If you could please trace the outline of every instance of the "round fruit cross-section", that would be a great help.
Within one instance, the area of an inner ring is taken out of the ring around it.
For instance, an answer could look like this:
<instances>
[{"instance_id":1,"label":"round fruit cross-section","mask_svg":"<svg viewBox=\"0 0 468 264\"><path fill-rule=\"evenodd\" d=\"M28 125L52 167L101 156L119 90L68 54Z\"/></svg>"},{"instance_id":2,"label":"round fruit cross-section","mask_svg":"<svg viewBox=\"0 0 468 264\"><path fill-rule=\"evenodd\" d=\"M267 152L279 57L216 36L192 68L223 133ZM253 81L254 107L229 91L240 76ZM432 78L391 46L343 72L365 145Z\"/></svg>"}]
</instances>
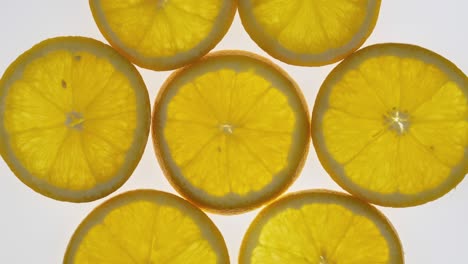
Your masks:
<instances>
[{"instance_id":1,"label":"round fruit cross-section","mask_svg":"<svg viewBox=\"0 0 468 264\"><path fill-rule=\"evenodd\" d=\"M337 192L318 190L290 194L271 204L262 210L250 226L243 240L239 257L239 264L256 264L311 263L316 264L365 263L400 264L404 263L402 248L397 234L384 215L370 205L354 197Z\"/></svg>"},{"instance_id":2,"label":"round fruit cross-section","mask_svg":"<svg viewBox=\"0 0 468 264\"><path fill-rule=\"evenodd\" d=\"M184 264L188 263L229 264L229 257L223 237L211 220L199 209L182 199L172 194L151 190L138 190L128 192L112 198L96 208L82 221L70 240L64 259L64 264L115 263L165 263Z\"/></svg>"},{"instance_id":3,"label":"round fruit cross-section","mask_svg":"<svg viewBox=\"0 0 468 264\"><path fill-rule=\"evenodd\" d=\"M331 72L320 89L313 112L312 131L313 142L321 163L336 182L349 192L370 202L385 206L401 207L418 205L435 199L450 191L462 180L468 168L468 77L453 64L443 57L423 48L405 44L379 44L362 49L346 59Z\"/></svg>"},{"instance_id":4,"label":"round fruit cross-section","mask_svg":"<svg viewBox=\"0 0 468 264\"><path fill-rule=\"evenodd\" d=\"M0 82L0 153L10 168L21 181L39 193L55 199L76 202L85 202L104 197L118 188L127 180L140 160L148 138L151 112L148 95L145 84L135 67L110 47L95 40L79 37L61 37L43 41L16 59L5 72Z\"/></svg>"},{"instance_id":5,"label":"round fruit cross-section","mask_svg":"<svg viewBox=\"0 0 468 264\"><path fill-rule=\"evenodd\" d=\"M136 0L132 1L126 0L89 0L91 9L98 28L111 45L132 62L139 66L155 70L168 70L177 68L190 63L208 53L222 38L228 30L234 18L236 10L236 1L230 0Z\"/></svg>"},{"instance_id":6,"label":"round fruit cross-section","mask_svg":"<svg viewBox=\"0 0 468 264\"><path fill-rule=\"evenodd\" d=\"M308 149L309 142L310 122L306 104L300 91L294 82L286 73L266 59L251 53L240 51L223 51L212 54L193 64L174 73L166 82L160 91L154 107L152 133L157 156L167 177L177 190L191 201L204 208L221 213L231 213L240 212L254 208L277 196L291 184L302 168Z\"/></svg>"}]
</instances>

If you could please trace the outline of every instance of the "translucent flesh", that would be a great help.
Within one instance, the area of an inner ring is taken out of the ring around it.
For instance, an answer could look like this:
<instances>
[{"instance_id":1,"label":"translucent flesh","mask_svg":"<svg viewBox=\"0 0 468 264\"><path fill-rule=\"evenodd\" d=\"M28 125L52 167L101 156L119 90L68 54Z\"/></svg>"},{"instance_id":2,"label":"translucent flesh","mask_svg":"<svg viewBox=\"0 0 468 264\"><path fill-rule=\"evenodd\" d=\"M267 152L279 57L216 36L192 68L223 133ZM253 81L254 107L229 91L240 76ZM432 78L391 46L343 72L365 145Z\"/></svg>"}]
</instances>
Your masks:
<instances>
[{"instance_id":1,"label":"translucent flesh","mask_svg":"<svg viewBox=\"0 0 468 264\"><path fill-rule=\"evenodd\" d=\"M138 0L134 1L122 0L100 0L99 3L105 18L107 26L123 45L134 50L140 55L146 57L166 57L178 54L192 49L209 36L216 23L223 5L224 0Z\"/></svg>"},{"instance_id":2,"label":"translucent flesh","mask_svg":"<svg viewBox=\"0 0 468 264\"><path fill-rule=\"evenodd\" d=\"M199 226L194 220L190 212L176 207L145 200L134 200L112 208L100 219L95 217L86 221L93 222L91 227L84 232L79 234L80 241L70 263L145 263L194 264L203 263L212 264L219 263L218 254L210 243L203 230L207 230L213 226L205 225Z\"/></svg>"},{"instance_id":3,"label":"translucent flesh","mask_svg":"<svg viewBox=\"0 0 468 264\"><path fill-rule=\"evenodd\" d=\"M124 73L119 72L107 59L100 58L88 52L73 52L65 49L49 52L29 63L19 77L14 81L5 97L4 124L15 160L21 164L29 173L55 187L72 190L87 190L112 178L121 167L127 152L131 146L136 125L136 100L135 93Z\"/></svg>"},{"instance_id":4,"label":"translucent flesh","mask_svg":"<svg viewBox=\"0 0 468 264\"><path fill-rule=\"evenodd\" d=\"M356 211L349 204L329 203L310 203L304 202L300 207L294 206L283 208L270 216L262 225L253 226L259 230L258 241L251 241L254 248L246 263L259 264L291 263L300 264L327 264L338 263L342 264L371 263L391 263L391 252L389 244L394 244L393 237L387 237L388 230L383 232L381 223L377 224L374 212L368 211L364 212Z\"/></svg>"},{"instance_id":5,"label":"translucent flesh","mask_svg":"<svg viewBox=\"0 0 468 264\"><path fill-rule=\"evenodd\" d=\"M464 157L467 145L468 127L468 105L466 94L448 74L434 65L414 58L383 55L363 60L356 66L349 69L333 86L329 96L328 107L323 117L323 133L328 154L343 167L345 175L355 184L372 191L385 194L398 193L411 195L434 189L443 183L451 174L454 167L460 164ZM388 124L388 114L397 111L408 117L408 126L402 134Z\"/></svg>"},{"instance_id":6,"label":"translucent flesh","mask_svg":"<svg viewBox=\"0 0 468 264\"><path fill-rule=\"evenodd\" d=\"M220 66L216 70L204 71L190 78L176 93L167 105L167 118L164 129L164 137L170 149L170 155L185 177L191 184L213 196L223 196L230 193L245 195L253 191L259 191L272 181L276 174L292 165L288 159L293 152L301 151L292 148L293 135L297 119L296 114L290 104L289 95L284 93L255 71L253 65L249 68L241 67L238 71Z\"/></svg>"},{"instance_id":7,"label":"translucent flesh","mask_svg":"<svg viewBox=\"0 0 468 264\"><path fill-rule=\"evenodd\" d=\"M344 46L350 42L356 34L361 29L365 19L369 12L368 7L368 0L358 0L354 1L344 0L336 0L332 1L326 0L250 0L253 8L251 12L259 26L270 37L275 40L282 46L287 49L296 53L318 54Z\"/></svg>"}]
</instances>

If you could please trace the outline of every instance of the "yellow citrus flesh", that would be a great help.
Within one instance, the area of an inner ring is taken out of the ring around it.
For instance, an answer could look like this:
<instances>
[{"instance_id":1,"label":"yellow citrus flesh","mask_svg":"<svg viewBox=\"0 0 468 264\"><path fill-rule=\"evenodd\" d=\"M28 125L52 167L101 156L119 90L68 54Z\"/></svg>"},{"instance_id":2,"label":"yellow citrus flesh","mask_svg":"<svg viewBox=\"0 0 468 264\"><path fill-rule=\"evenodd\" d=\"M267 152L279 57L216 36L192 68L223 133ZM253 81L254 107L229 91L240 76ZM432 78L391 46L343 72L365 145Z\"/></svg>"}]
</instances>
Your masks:
<instances>
[{"instance_id":1,"label":"yellow citrus flesh","mask_svg":"<svg viewBox=\"0 0 468 264\"><path fill-rule=\"evenodd\" d=\"M234 51L226 51L213 54L196 63L173 74L161 90L155 105L153 120L153 137L158 157L167 177L181 193L200 206L219 212L240 212L260 205L278 195L291 183L302 167L308 148L309 139L308 114L305 102L295 83L281 70L266 60L248 52Z\"/></svg>"},{"instance_id":2,"label":"yellow citrus flesh","mask_svg":"<svg viewBox=\"0 0 468 264\"><path fill-rule=\"evenodd\" d=\"M397 207L417 205L436 199L449 191L462 180L468 168L467 142L468 130L468 79L455 65L437 54L417 46L401 44L379 44L364 49L352 55L333 70L327 78L320 90L313 113L313 139L319 158L327 171L344 189L375 204Z\"/></svg>"},{"instance_id":3,"label":"yellow citrus flesh","mask_svg":"<svg viewBox=\"0 0 468 264\"><path fill-rule=\"evenodd\" d=\"M146 88L139 74L133 66L110 47L94 40L78 37L61 37L44 41L22 55L7 69L0 82L0 106L3 110L0 114L0 148L2 156L19 179L39 193L55 199L78 202L89 201L105 196L122 185L134 170L143 152L149 131L150 113L149 100Z\"/></svg>"},{"instance_id":4,"label":"yellow citrus flesh","mask_svg":"<svg viewBox=\"0 0 468 264\"><path fill-rule=\"evenodd\" d=\"M353 1L343 0L239 0L239 13L243 24L252 39L263 49L272 56L289 64L308 66L318 66L332 63L342 59L360 47L371 33L376 23L380 7L381 0L359 0Z\"/></svg>"},{"instance_id":5,"label":"yellow citrus flesh","mask_svg":"<svg viewBox=\"0 0 468 264\"><path fill-rule=\"evenodd\" d=\"M353 197L340 193L325 191L308 191L289 195L263 209L250 226L243 240L239 258L239 264L257 264L294 263L327 264L338 263L342 264L361 263L378 263L393 264L404 263L401 246L398 236L389 222L377 209Z\"/></svg>"},{"instance_id":6,"label":"yellow citrus flesh","mask_svg":"<svg viewBox=\"0 0 468 264\"><path fill-rule=\"evenodd\" d=\"M71 238L64 259L64 264L135 263L160 263L183 264L225 264L230 262L226 246L222 236L216 227L204 213L186 201L172 194L150 190L138 190L122 194L111 199L95 209L84 219Z\"/></svg>"},{"instance_id":7,"label":"yellow citrus flesh","mask_svg":"<svg viewBox=\"0 0 468 264\"><path fill-rule=\"evenodd\" d=\"M199 58L211 50L223 37L232 23L236 8L236 1L228 0L138 0L134 1L122 0L89 0L94 18L101 32L110 43L114 47L131 61L139 66L155 70L168 70L178 68Z\"/></svg>"}]
</instances>

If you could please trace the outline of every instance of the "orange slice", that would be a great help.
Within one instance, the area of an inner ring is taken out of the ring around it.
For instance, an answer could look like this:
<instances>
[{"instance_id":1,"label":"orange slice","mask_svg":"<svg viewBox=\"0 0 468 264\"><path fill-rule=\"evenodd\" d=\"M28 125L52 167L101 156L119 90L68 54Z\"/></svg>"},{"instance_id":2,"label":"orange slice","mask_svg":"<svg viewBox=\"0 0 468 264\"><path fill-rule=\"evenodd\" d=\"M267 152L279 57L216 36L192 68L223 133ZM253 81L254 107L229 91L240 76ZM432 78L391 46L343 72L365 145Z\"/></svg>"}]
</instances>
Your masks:
<instances>
[{"instance_id":1,"label":"orange slice","mask_svg":"<svg viewBox=\"0 0 468 264\"><path fill-rule=\"evenodd\" d=\"M353 1L345 0L239 0L239 13L244 27L250 36L261 48L272 56L286 63L304 66L320 66L336 62L344 58L359 48L369 36L375 27L380 8L381 0L357 0Z\"/></svg>"},{"instance_id":2,"label":"orange slice","mask_svg":"<svg viewBox=\"0 0 468 264\"><path fill-rule=\"evenodd\" d=\"M119 188L130 176L141 158L148 138L150 122L150 104L145 84L135 67L110 47L95 40L79 37L60 37L43 41L16 59L5 72L0 82L0 153L10 168L19 179L37 192L55 199L76 202L84 202L94 200L105 196Z\"/></svg>"},{"instance_id":3,"label":"orange slice","mask_svg":"<svg viewBox=\"0 0 468 264\"><path fill-rule=\"evenodd\" d=\"M269 205L261 211L250 226L243 240L239 257L239 264L255 264L312 263L316 264L349 263L371 263L400 264L404 263L402 247L397 234L388 220L375 208L351 196L336 192L315 190L290 194Z\"/></svg>"},{"instance_id":4,"label":"orange slice","mask_svg":"<svg viewBox=\"0 0 468 264\"><path fill-rule=\"evenodd\" d=\"M327 171L339 185L351 193L373 203L385 206L401 207L418 205L435 199L447 193L463 179L468 168L468 78L455 65L439 55L420 47L404 44L380 44L365 48L352 55L336 67L329 75L320 89L313 112L313 140L319 159Z\"/></svg>"},{"instance_id":5,"label":"orange slice","mask_svg":"<svg viewBox=\"0 0 468 264\"><path fill-rule=\"evenodd\" d=\"M264 58L245 51L225 51L212 54L193 64L174 73L161 88L154 107L152 131L154 145L157 156L166 176L177 190L191 201L204 208L220 213L237 213L257 207L282 193L293 181L299 173L305 160L309 144L309 116L306 103L295 82L282 70Z\"/></svg>"},{"instance_id":6,"label":"orange slice","mask_svg":"<svg viewBox=\"0 0 468 264\"><path fill-rule=\"evenodd\" d=\"M141 67L156 70L171 70L190 63L208 53L222 38L228 30L233 20L236 9L236 1L228 0L138 0L134 1L122 0L89 0L93 16L100 31L111 44L115 48L132 62Z\"/></svg>"},{"instance_id":7,"label":"orange slice","mask_svg":"<svg viewBox=\"0 0 468 264\"><path fill-rule=\"evenodd\" d=\"M112 198L96 208L82 221L70 240L64 259L64 264L115 263L162 263L185 264L196 264L200 263L215 264L229 263L229 257L224 240L217 228L207 216L197 208L186 201L172 194L150 190L138 190L125 193Z\"/></svg>"}]
</instances>

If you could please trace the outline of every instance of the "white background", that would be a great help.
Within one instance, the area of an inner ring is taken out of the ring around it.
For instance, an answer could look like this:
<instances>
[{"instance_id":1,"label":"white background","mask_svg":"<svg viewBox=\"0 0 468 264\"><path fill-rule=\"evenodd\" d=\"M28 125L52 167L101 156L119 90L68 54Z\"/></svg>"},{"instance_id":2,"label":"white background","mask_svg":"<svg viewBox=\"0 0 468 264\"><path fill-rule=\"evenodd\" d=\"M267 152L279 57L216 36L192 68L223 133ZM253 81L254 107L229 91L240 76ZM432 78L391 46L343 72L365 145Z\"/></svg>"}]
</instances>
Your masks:
<instances>
[{"instance_id":1,"label":"white background","mask_svg":"<svg viewBox=\"0 0 468 264\"><path fill-rule=\"evenodd\" d=\"M61 263L69 239L75 228L89 212L106 198L91 203L79 204L59 202L37 194L21 183L10 171L4 162L0 159L0 263L40 263ZM372 35L364 45L383 42L404 42L424 46L444 56L456 64L463 72L468 73L468 0L383 0L377 25ZM381 208L399 232L404 247L406 263L413 264L458 264L468 263L468 181L466 178L458 187L439 200L422 206L403 209ZM65 35L80 35L94 38L105 42L94 22L86 0L17 0L1 0L0 11L0 75L4 72L8 65L19 55L35 44L47 38ZM111 196L130 190L141 188L151 188L175 193L164 177L157 163L150 139L141 162L128 182ZM258 210L235 216L210 215L223 234L233 263L237 263L238 251L243 234ZM316 68L296 67L274 61L280 65L297 81L303 91L311 110L319 87L334 65ZM289 191L317 188L340 190L321 167L312 147L308 159L301 175ZM237 16L228 34L215 49L243 49L266 55L247 35ZM156 72L140 69L149 90L150 97L153 102L159 88L170 72Z\"/></svg>"}]
</instances>

